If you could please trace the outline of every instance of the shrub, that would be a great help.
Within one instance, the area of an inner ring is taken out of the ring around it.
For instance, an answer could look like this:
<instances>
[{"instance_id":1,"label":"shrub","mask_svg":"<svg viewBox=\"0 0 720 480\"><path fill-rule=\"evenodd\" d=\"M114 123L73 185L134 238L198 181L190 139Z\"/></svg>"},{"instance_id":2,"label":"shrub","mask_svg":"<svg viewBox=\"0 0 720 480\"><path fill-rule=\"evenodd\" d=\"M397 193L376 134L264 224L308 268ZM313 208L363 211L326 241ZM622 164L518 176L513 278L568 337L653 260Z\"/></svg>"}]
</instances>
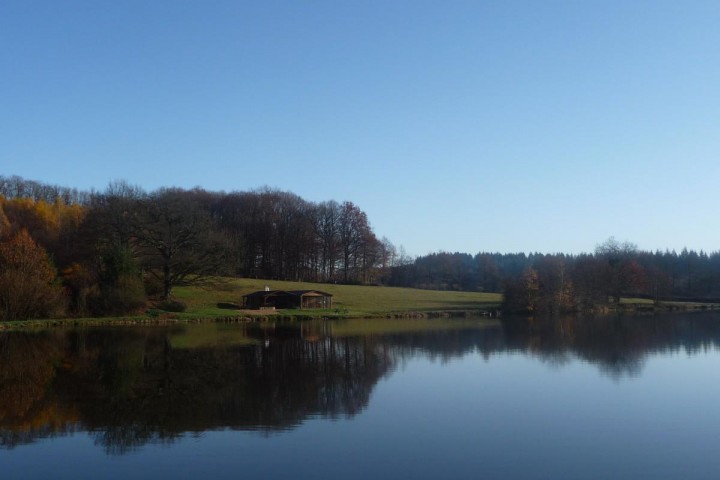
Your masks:
<instances>
[{"instance_id":1,"label":"shrub","mask_svg":"<svg viewBox=\"0 0 720 480\"><path fill-rule=\"evenodd\" d=\"M145 289L136 263L129 248L120 246L115 246L110 248L103 254L99 277L99 287L89 302L91 311L96 315L121 315L136 312L144 308L146 303Z\"/></svg>"},{"instance_id":2,"label":"shrub","mask_svg":"<svg viewBox=\"0 0 720 480\"><path fill-rule=\"evenodd\" d=\"M176 300L167 300L157 305L157 309L158 308L167 312L184 312L188 306L184 303Z\"/></svg>"},{"instance_id":3,"label":"shrub","mask_svg":"<svg viewBox=\"0 0 720 480\"><path fill-rule=\"evenodd\" d=\"M89 303L92 312L97 315L120 315L138 311L145 307L146 301L144 288L142 282L139 278L127 275L122 275L114 285L103 285L99 290L98 294L91 299Z\"/></svg>"},{"instance_id":4,"label":"shrub","mask_svg":"<svg viewBox=\"0 0 720 480\"><path fill-rule=\"evenodd\" d=\"M160 297L164 291L164 287L162 281L152 275L146 275L144 281L144 286L146 294L151 297Z\"/></svg>"}]
</instances>

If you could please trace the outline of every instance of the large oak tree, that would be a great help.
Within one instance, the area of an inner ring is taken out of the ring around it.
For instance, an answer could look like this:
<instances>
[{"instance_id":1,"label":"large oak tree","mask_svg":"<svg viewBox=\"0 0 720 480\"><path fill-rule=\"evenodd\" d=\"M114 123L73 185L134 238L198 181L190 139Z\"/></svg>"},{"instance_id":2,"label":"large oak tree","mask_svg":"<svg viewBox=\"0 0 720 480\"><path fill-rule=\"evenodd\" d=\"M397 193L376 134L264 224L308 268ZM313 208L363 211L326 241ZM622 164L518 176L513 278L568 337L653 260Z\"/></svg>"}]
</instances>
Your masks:
<instances>
[{"instance_id":1,"label":"large oak tree","mask_svg":"<svg viewBox=\"0 0 720 480\"><path fill-rule=\"evenodd\" d=\"M177 189L162 189L139 200L133 213L132 234L140 253L142 265L146 267L148 273L158 279L162 284L162 296L165 300L170 297L173 287L181 285L192 285L206 284L212 281L213 277L223 273L226 269L227 245L222 236L214 231L212 220L208 211L202 208L193 193Z\"/></svg>"}]
</instances>

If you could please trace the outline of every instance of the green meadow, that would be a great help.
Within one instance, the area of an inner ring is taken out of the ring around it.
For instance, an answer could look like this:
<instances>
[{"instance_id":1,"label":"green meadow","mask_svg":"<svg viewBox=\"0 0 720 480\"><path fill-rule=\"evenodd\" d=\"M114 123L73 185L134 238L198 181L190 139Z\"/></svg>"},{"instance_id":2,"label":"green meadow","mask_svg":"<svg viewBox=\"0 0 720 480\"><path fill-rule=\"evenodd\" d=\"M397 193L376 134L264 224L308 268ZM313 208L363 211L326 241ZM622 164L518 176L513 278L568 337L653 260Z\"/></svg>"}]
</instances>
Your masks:
<instances>
[{"instance_id":1,"label":"green meadow","mask_svg":"<svg viewBox=\"0 0 720 480\"><path fill-rule=\"evenodd\" d=\"M187 305L187 310L178 316L183 317L218 317L238 315L243 295L268 287L273 290L319 290L333 294L333 308L324 310L280 310L276 313L284 316L321 317L373 317L416 313L488 310L498 308L502 298L501 294L491 293L421 290L417 289L376 286L364 286L275 281L251 279L225 279L222 283L211 288L187 287L178 287L173 290L174 297ZM260 316L269 314L264 311L243 311L241 313Z\"/></svg>"},{"instance_id":2,"label":"green meadow","mask_svg":"<svg viewBox=\"0 0 720 480\"><path fill-rule=\"evenodd\" d=\"M280 320L345 319L365 319L360 323L336 323L334 335L344 335L359 329L366 333L375 329L435 328L435 323L427 324L415 322L411 325L398 320L405 317L462 316L497 311L502 301L502 294L494 293L428 290L395 287L325 284L305 282L275 281L256 279L222 278L211 287L200 287L196 286L176 287L173 291L173 298L187 306L183 312L171 312L163 310L151 301L145 310L121 317L46 319L2 322L0 330L21 328L78 325L137 325L173 322L191 322L222 319L233 321L276 319ZM241 308L243 295L264 289L267 285L271 290L319 290L333 294L333 309L245 310ZM608 311L647 311L700 310L720 308L719 304L679 302L662 302L655 306L651 300L635 298L623 298L618 306ZM216 330L207 330L208 338L197 338L192 341L215 343ZM232 339L233 343L237 343L244 339ZM181 345L188 340L179 340Z\"/></svg>"}]
</instances>

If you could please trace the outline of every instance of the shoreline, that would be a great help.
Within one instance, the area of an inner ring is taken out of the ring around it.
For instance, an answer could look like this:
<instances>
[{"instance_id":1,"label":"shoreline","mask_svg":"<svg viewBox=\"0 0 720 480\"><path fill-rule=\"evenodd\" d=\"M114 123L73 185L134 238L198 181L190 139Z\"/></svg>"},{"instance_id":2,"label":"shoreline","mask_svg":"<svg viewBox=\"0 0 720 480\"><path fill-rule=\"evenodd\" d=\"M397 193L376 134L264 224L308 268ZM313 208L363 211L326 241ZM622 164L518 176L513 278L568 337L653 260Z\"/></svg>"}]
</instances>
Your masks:
<instances>
[{"instance_id":1,"label":"shoreline","mask_svg":"<svg viewBox=\"0 0 720 480\"><path fill-rule=\"evenodd\" d=\"M209 316L166 313L156 316L101 317L85 318L44 319L22 320L0 323L0 331L78 327L127 326L159 326L206 323L260 323L272 321L306 321L319 320L330 321L352 319L411 319L434 318L498 318L498 310L445 310L394 312L355 315L351 314L319 315L299 314L289 315L278 312L270 314L249 314L245 311L237 315L215 316Z\"/></svg>"},{"instance_id":2,"label":"shoreline","mask_svg":"<svg viewBox=\"0 0 720 480\"><path fill-rule=\"evenodd\" d=\"M286 322L319 320L330 321L356 319L416 319L439 318L499 318L503 316L499 309L487 309L480 309L411 311L401 312L384 312L372 314L291 314L276 312L254 313L255 311L244 310L232 315L209 316L166 312L153 316L104 317L20 320L0 323L0 332L5 331L82 327L125 326L161 326L206 323L222 323L233 324L278 321ZM649 315L682 312L704 312L720 310L720 304L663 304L657 305L649 304L627 303L593 313L601 316L615 314Z\"/></svg>"}]
</instances>

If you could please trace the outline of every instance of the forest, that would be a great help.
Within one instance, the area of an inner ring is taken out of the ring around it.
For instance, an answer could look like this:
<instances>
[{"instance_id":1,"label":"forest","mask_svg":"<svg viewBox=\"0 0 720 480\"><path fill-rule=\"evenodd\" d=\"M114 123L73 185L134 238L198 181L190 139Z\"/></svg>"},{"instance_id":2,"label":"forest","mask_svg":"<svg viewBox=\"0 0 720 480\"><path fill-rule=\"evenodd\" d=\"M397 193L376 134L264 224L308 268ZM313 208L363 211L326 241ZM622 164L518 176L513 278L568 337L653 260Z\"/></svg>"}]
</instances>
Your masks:
<instances>
[{"instance_id":1,"label":"forest","mask_svg":"<svg viewBox=\"0 0 720 480\"><path fill-rule=\"evenodd\" d=\"M118 315L142 309L149 297L171 302L173 288L182 285L212 285L219 276L239 276L256 278L356 284L378 284L383 282L395 257L395 247L386 239L377 239L364 212L351 202L309 202L292 193L267 188L246 192L211 192L200 189L163 188L149 192L121 181L111 183L104 192L84 192L14 177L0 177L0 319L7 320L74 315Z\"/></svg>"},{"instance_id":2,"label":"forest","mask_svg":"<svg viewBox=\"0 0 720 480\"><path fill-rule=\"evenodd\" d=\"M417 258L410 264L395 266L389 280L389 285L422 288L502 292L504 296L503 310L507 312L553 313L603 310L620 301L621 297L648 299L656 303L664 301L719 302L720 298L720 252L697 252L684 249L679 253L672 251L641 251L635 244L611 237L596 247L593 253L573 255L564 254L520 253L507 254L483 252L476 254L438 252Z\"/></svg>"},{"instance_id":3,"label":"forest","mask_svg":"<svg viewBox=\"0 0 720 480\"><path fill-rule=\"evenodd\" d=\"M634 244L609 238L588 254L495 253L481 252L476 254L439 252L411 259L388 239L377 237L365 212L350 201L308 202L294 193L267 188L242 192L213 192L202 189L163 188L150 192L122 181L111 182L104 191L81 191L20 178L0 176L0 320L73 316L108 316L143 311L149 299L173 309L173 287L185 285L213 285L222 276L334 283L399 286L425 289L503 292L505 311L550 313L601 310L625 297L640 297L658 302L670 300L715 301L720 297L720 252L670 251L641 251Z\"/></svg>"}]
</instances>

